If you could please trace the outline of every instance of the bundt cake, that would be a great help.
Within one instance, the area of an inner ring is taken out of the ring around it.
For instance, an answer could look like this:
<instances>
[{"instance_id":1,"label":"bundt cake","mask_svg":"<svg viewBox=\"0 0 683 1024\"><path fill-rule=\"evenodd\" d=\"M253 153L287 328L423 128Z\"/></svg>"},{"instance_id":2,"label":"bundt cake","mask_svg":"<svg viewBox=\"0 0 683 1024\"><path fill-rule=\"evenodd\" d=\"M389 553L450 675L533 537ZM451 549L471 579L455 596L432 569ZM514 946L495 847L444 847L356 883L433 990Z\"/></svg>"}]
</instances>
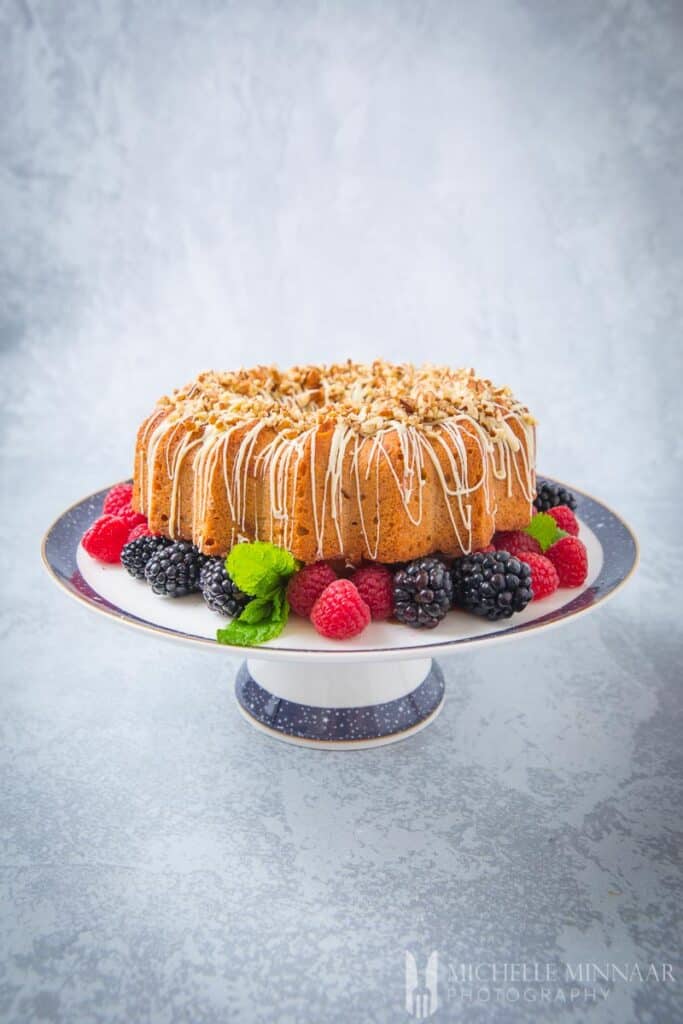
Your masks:
<instances>
[{"instance_id":1,"label":"bundt cake","mask_svg":"<svg viewBox=\"0 0 683 1024\"><path fill-rule=\"evenodd\" d=\"M350 361L328 366L296 366L284 372L270 365L232 372L205 372L188 386L161 400L137 433L133 507L147 515L152 531L193 541L206 555L225 555L237 541L266 540L286 548L303 561L329 560L399 562L435 552L458 555L486 546L495 531L524 527L530 520L535 489L535 435L533 418L508 390L476 376L474 371L376 361L371 366Z\"/></svg>"}]
</instances>

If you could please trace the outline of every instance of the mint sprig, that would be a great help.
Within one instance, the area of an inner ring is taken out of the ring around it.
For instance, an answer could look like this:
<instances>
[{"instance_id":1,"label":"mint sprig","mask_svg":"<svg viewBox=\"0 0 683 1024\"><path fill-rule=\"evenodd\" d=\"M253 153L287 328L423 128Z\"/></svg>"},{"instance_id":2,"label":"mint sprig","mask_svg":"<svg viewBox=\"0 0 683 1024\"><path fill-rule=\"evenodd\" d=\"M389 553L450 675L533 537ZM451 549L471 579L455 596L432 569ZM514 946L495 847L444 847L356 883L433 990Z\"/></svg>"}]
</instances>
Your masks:
<instances>
[{"instance_id":1,"label":"mint sprig","mask_svg":"<svg viewBox=\"0 0 683 1024\"><path fill-rule=\"evenodd\" d=\"M240 543L231 550L226 560L226 570L238 588L252 597L239 616L222 629L217 630L216 639L221 644L241 646L254 646L276 637L281 633L289 614L289 605L286 599L286 588L289 579L301 565L287 550L265 542Z\"/></svg>"},{"instance_id":2,"label":"mint sprig","mask_svg":"<svg viewBox=\"0 0 683 1024\"><path fill-rule=\"evenodd\" d=\"M559 528L555 519L546 513L537 513L533 517L529 525L525 528L524 532L537 540L543 552L544 552L558 540L568 535L566 532Z\"/></svg>"},{"instance_id":3,"label":"mint sprig","mask_svg":"<svg viewBox=\"0 0 683 1024\"><path fill-rule=\"evenodd\" d=\"M289 605L286 599L281 600L278 611L274 602L269 602L269 610L257 621L249 621L249 609L258 601L263 599L256 598L245 607L239 617L231 622L227 627L217 630L217 641L222 644L238 646L256 646L280 635L289 616Z\"/></svg>"},{"instance_id":4,"label":"mint sprig","mask_svg":"<svg viewBox=\"0 0 683 1024\"><path fill-rule=\"evenodd\" d=\"M289 551L266 542L238 543L230 552L226 561L226 570L239 589L244 593L258 597L266 597L297 570L300 565Z\"/></svg>"}]
</instances>

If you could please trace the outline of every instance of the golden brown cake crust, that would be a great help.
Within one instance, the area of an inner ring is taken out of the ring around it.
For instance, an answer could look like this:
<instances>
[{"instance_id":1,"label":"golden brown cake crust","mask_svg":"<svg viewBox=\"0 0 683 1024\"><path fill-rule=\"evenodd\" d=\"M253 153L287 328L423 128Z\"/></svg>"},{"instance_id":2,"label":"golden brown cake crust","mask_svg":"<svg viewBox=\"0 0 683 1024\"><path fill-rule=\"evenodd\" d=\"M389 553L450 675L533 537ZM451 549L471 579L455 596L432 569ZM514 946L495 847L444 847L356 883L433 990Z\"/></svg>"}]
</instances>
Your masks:
<instances>
[{"instance_id":1,"label":"golden brown cake crust","mask_svg":"<svg viewBox=\"0 0 683 1024\"><path fill-rule=\"evenodd\" d=\"M195 542L206 554L223 555L238 541L260 539L281 545L305 562L327 559L402 561L437 551L457 556L488 544L495 529L514 529L528 524L535 487L534 419L506 388L499 388L469 370L387 363L362 364L351 362L329 366L297 366L285 372L271 366L225 373L205 372L189 385L162 399L137 433L133 505L148 516L151 530Z\"/></svg>"}]
</instances>

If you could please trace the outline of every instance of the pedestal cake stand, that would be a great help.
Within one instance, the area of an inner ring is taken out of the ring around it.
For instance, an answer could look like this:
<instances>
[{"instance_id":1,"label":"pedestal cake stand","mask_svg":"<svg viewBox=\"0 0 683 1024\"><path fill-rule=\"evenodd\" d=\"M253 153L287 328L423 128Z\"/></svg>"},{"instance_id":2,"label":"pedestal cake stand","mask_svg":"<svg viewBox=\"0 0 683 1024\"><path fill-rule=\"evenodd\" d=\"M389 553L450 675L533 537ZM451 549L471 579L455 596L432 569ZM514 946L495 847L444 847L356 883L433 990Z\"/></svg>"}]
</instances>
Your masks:
<instances>
[{"instance_id":1,"label":"pedestal cake stand","mask_svg":"<svg viewBox=\"0 0 683 1024\"><path fill-rule=\"evenodd\" d=\"M42 556L47 571L68 594L116 622L147 631L154 636L211 648L221 657L242 653L246 658L236 675L235 692L239 710L252 725L279 740L320 749L357 749L391 743L417 733L436 718L444 702L444 678L435 656L453 655L464 648L512 639L563 623L592 610L618 590L634 571L638 558L637 541L628 526L602 503L571 488L576 496L581 538L588 549L589 574L582 588L560 590L508 620L492 623L454 611L433 631L416 630L394 623L372 623L359 637L349 641L331 641L319 636L308 622L292 616L280 637L258 648L230 648L216 643L215 631L224 621L205 606L200 594L178 600L156 597L147 585L130 577L121 566L104 565L91 558L79 544L84 531L100 514L107 488L80 501L58 517L43 539Z\"/></svg>"}]
</instances>

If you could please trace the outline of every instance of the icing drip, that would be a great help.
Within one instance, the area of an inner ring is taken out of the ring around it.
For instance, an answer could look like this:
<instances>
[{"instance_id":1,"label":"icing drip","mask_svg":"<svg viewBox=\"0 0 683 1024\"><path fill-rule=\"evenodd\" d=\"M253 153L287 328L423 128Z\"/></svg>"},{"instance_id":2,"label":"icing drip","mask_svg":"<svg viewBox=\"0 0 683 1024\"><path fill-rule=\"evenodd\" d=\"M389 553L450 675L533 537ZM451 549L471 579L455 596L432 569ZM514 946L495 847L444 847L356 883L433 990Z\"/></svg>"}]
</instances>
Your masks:
<instances>
[{"instance_id":1,"label":"icing drip","mask_svg":"<svg viewBox=\"0 0 683 1024\"><path fill-rule=\"evenodd\" d=\"M399 499L407 529L423 526L425 513L424 489L427 478L437 483L453 539L453 546L467 553L472 550L474 497L481 493L487 517L496 516L496 482L504 482L508 499L517 490L531 506L535 489L535 437L532 419L504 390L486 390L486 415L482 417L467 395L450 416L414 423L414 392L404 402L406 415L388 415L370 424L366 416L367 388L355 381L344 394L358 414L323 418L310 407L312 388L261 392L265 414L249 419L228 403L225 422L213 414L213 406L200 387L201 378L189 390L156 409L141 432L135 471L142 509L153 518L162 506L168 509L167 531L172 538L181 534L184 497L181 480L192 480L192 538L201 548L207 539L205 526L212 512L211 497L219 478L231 518L231 544L240 539L266 539L294 549L297 502L301 501L301 470L305 459L310 474L304 485L312 522L296 527L302 534L312 530L318 559L331 549L343 554L350 529L361 533L365 558L377 559L382 540L382 498ZM323 381L319 386L324 402L331 386ZM321 478L318 458L326 450ZM468 446L474 446L477 458L468 456ZM374 492L374 501L368 501L368 489Z\"/></svg>"}]
</instances>

